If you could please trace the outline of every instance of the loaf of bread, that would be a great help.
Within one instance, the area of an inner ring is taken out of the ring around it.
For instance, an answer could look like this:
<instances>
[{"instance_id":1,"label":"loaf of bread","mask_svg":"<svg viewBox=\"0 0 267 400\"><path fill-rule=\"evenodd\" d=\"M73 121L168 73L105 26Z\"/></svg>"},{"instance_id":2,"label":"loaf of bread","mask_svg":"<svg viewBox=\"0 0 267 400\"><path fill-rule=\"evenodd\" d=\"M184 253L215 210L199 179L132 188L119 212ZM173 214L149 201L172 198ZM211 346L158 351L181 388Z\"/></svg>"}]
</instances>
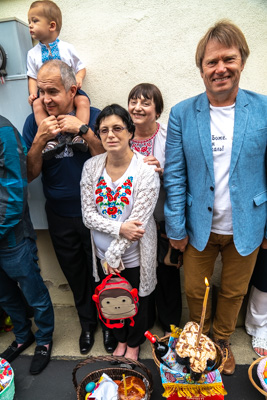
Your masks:
<instances>
[{"instance_id":1,"label":"loaf of bread","mask_svg":"<svg viewBox=\"0 0 267 400\"><path fill-rule=\"evenodd\" d=\"M134 376L130 376L125 378L127 391L127 395L125 395L124 383L122 380L120 384L119 383L118 392L118 396L119 400L142 400L145 396L146 392L146 388L144 382L139 378Z\"/></svg>"},{"instance_id":2,"label":"loaf of bread","mask_svg":"<svg viewBox=\"0 0 267 400\"><path fill-rule=\"evenodd\" d=\"M198 372L202 372L206 369L207 359L215 360L217 352L216 353L216 348L212 340L202 333L199 342L198 348L196 348L196 342L198 333L199 325L194 322L188 322L185 326L180 336L176 345L176 351L179 357L184 358L189 356L190 362L190 367L193 371Z\"/></svg>"}]
</instances>

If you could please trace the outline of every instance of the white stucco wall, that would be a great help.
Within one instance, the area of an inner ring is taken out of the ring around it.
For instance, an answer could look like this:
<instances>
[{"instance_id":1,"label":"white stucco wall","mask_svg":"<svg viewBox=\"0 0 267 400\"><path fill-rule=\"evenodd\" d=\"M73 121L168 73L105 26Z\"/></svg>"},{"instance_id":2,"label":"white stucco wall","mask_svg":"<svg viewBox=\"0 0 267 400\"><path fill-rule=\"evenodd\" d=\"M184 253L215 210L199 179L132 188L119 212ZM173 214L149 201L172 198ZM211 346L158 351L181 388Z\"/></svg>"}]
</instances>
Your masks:
<instances>
[{"instance_id":1,"label":"white stucco wall","mask_svg":"<svg viewBox=\"0 0 267 400\"><path fill-rule=\"evenodd\" d=\"M89 94L93 105L102 108L113 101L126 106L128 93L135 84L146 81L156 84L162 91L165 103L165 110L160 121L167 122L170 107L179 101L203 91L204 87L194 61L195 50L199 39L214 22L222 18L229 18L240 27L246 36L251 52L241 80L241 87L267 94L267 0L149 0L145 2L141 0L80 0L75 2L70 0L56 0L62 11L63 17L63 27L60 35L61 39L71 42L76 48L87 67L87 76L85 80L84 88ZM0 0L0 18L15 17L27 22L27 13L32 0Z\"/></svg>"}]
</instances>

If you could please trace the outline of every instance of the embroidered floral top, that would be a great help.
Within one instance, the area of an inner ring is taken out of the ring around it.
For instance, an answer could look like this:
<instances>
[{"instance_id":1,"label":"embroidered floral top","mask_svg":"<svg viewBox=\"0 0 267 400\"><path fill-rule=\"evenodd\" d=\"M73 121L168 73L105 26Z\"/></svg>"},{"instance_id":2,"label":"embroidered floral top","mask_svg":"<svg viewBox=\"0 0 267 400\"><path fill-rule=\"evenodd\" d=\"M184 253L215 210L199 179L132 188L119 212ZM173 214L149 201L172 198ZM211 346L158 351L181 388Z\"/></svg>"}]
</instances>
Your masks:
<instances>
[{"instance_id":1,"label":"embroidered floral top","mask_svg":"<svg viewBox=\"0 0 267 400\"><path fill-rule=\"evenodd\" d=\"M155 133L149 138L142 141L133 139L130 142L131 148L142 154L144 156L148 156L152 154L154 154L154 144L156 136L159 130L160 126L161 125L157 124L157 129Z\"/></svg>"},{"instance_id":2,"label":"embroidered floral top","mask_svg":"<svg viewBox=\"0 0 267 400\"><path fill-rule=\"evenodd\" d=\"M133 139L130 144L132 149L135 150L144 156L154 155L160 163L161 167L164 168L165 162L165 150L167 133L167 129L166 125L160 124L158 123L157 129L153 136L143 141L141 140L137 140ZM165 194L164 189L162 184L160 191L159 198L157 204L155 208L154 215L158 222L165 220L164 214L164 210Z\"/></svg>"},{"instance_id":3,"label":"embroidered floral top","mask_svg":"<svg viewBox=\"0 0 267 400\"><path fill-rule=\"evenodd\" d=\"M101 176L98 181L95 193L96 197L95 201L98 208L102 215L115 219L120 215L122 215L126 205L130 204L129 198L132 197L132 189L133 176L128 176L126 180L119 186L115 189L110 188L107 184L103 176Z\"/></svg>"},{"instance_id":4,"label":"embroidered floral top","mask_svg":"<svg viewBox=\"0 0 267 400\"><path fill-rule=\"evenodd\" d=\"M42 63L44 63L49 60L56 59L61 60L61 59L58 46L59 40L60 39L56 39L54 42L50 43L49 42L50 52L49 49L45 44L39 43L41 47L42 61Z\"/></svg>"},{"instance_id":5,"label":"embroidered floral top","mask_svg":"<svg viewBox=\"0 0 267 400\"><path fill-rule=\"evenodd\" d=\"M94 197L96 206L99 213L106 218L118 221L125 221L130 215L132 210L134 198L134 179L137 163L136 157L134 155L129 166L123 175L123 176L113 183L105 168L98 180L95 189ZM112 240L111 236L105 233L97 231L93 231L93 236L96 247L96 254L101 260L105 259L105 253L109 246ZM139 266L139 249L138 242L133 242L132 244L125 252L122 256L122 260L126 268L129 268Z\"/></svg>"},{"instance_id":6,"label":"embroidered floral top","mask_svg":"<svg viewBox=\"0 0 267 400\"><path fill-rule=\"evenodd\" d=\"M57 59L61 60L65 62L75 70L75 74L86 66L84 64L80 59L73 45L70 44L59 39L56 39L53 43L49 43L49 47L48 47L40 42L28 51L27 58L27 75L32 78L37 79L37 75L39 70L43 63L51 59Z\"/></svg>"}]
</instances>

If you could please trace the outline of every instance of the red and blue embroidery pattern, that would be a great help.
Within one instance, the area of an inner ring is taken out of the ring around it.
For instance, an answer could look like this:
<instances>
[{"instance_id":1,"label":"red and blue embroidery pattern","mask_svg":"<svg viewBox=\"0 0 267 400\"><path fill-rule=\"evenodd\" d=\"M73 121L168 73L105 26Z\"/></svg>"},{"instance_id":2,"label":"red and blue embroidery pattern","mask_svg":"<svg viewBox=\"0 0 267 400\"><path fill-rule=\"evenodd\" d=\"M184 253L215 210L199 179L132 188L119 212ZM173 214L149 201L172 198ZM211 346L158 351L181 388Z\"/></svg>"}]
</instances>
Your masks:
<instances>
[{"instance_id":1,"label":"red and blue embroidery pattern","mask_svg":"<svg viewBox=\"0 0 267 400\"><path fill-rule=\"evenodd\" d=\"M157 134L159 130L160 124L157 123L157 129L155 133L149 138L145 140L141 140L143 141L133 139L130 141L130 145L131 149L136 151L144 156L148 156L154 153L154 142Z\"/></svg>"},{"instance_id":2,"label":"red and blue embroidery pattern","mask_svg":"<svg viewBox=\"0 0 267 400\"><path fill-rule=\"evenodd\" d=\"M127 178L125 182L114 191L109 187L105 181L103 176L101 176L98 181L96 187L95 194L97 195L96 200L96 204L101 208L101 213L109 218L116 219L116 217L122 214L125 206L129 204L129 198L132 194L132 185L133 177L131 176Z\"/></svg>"}]
</instances>

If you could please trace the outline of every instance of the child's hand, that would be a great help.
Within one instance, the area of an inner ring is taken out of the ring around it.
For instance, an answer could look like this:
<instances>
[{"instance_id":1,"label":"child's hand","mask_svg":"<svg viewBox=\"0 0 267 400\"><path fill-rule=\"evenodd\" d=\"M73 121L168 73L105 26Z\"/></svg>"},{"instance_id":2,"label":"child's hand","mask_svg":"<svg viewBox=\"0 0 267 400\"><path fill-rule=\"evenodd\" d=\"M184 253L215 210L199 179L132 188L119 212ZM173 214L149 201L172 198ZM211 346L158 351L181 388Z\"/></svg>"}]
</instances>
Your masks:
<instances>
[{"instance_id":1,"label":"child's hand","mask_svg":"<svg viewBox=\"0 0 267 400\"><path fill-rule=\"evenodd\" d=\"M76 75L76 77L77 89L80 89L82 86L82 80L83 82L82 78L81 78Z\"/></svg>"},{"instance_id":2,"label":"child's hand","mask_svg":"<svg viewBox=\"0 0 267 400\"><path fill-rule=\"evenodd\" d=\"M32 105L35 99L36 100L37 99L37 95L33 94L31 94L30 96L29 94L28 101L29 103L32 107Z\"/></svg>"}]
</instances>

